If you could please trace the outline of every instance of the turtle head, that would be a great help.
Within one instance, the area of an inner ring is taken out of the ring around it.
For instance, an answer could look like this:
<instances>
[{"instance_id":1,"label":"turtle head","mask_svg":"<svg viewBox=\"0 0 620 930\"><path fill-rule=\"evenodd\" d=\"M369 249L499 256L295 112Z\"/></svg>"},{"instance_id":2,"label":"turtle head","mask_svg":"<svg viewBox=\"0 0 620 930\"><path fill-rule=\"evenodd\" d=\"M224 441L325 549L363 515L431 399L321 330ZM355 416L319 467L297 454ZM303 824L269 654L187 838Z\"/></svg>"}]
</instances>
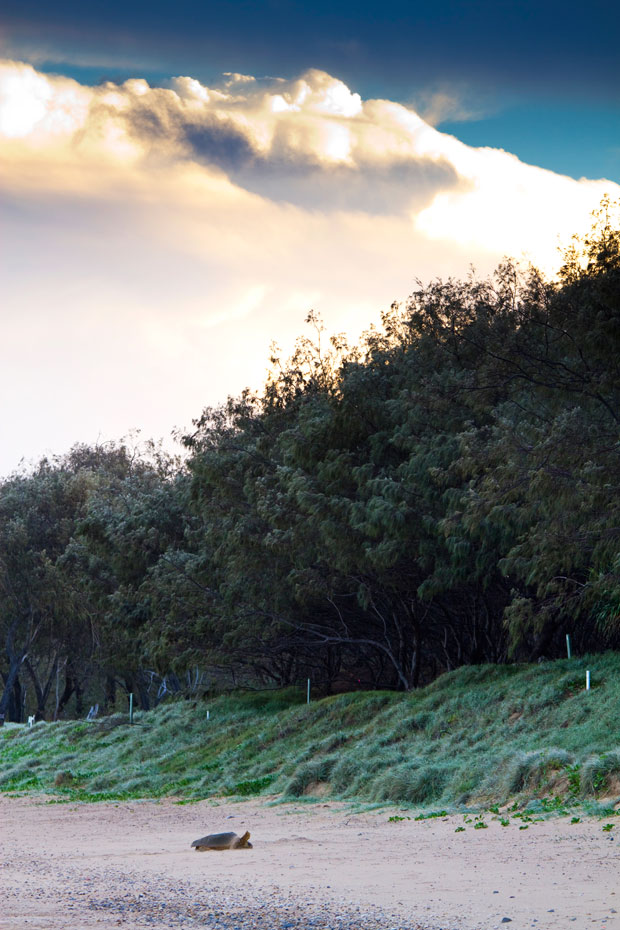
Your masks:
<instances>
[{"instance_id":1,"label":"turtle head","mask_svg":"<svg viewBox=\"0 0 620 930\"><path fill-rule=\"evenodd\" d=\"M249 831L247 831L239 838L238 838L235 844L235 848L252 848L252 845L248 841L251 835Z\"/></svg>"}]
</instances>

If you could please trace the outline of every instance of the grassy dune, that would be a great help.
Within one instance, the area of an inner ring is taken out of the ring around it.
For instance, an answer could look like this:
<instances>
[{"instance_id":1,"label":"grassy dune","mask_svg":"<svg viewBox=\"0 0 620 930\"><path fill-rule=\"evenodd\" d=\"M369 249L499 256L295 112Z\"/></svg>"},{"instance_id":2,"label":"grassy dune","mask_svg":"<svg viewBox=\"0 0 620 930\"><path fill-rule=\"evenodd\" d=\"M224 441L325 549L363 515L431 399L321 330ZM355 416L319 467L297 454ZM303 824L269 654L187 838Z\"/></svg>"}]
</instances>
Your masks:
<instances>
[{"instance_id":1,"label":"grassy dune","mask_svg":"<svg viewBox=\"0 0 620 930\"><path fill-rule=\"evenodd\" d=\"M482 666L462 668L413 693L363 692L331 697L306 705L302 691L244 693L197 702L179 701L136 716L133 726L121 715L94 720L36 724L32 729L9 725L0 730L0 792L42 792L72 801L174 796L183 802L213 796L280 795L311 800L323 796L380 804L394 802L415 807L450 807L530 802L531 809L551 810L565 808L578 801L604 813L620 800L620 653L607 654L530 666ZM585 692L586 668L591 671L591 691Z\"/></svg>"}]
</instances>

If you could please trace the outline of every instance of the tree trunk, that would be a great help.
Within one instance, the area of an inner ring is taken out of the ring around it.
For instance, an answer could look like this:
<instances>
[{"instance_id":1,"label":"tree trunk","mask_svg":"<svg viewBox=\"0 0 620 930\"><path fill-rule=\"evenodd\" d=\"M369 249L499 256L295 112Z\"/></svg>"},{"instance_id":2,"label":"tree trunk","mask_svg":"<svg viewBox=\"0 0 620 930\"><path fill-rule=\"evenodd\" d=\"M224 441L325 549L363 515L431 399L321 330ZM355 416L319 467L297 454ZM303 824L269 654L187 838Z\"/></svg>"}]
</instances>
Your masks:
<instances>
[{"instance_id":1,"label":"tree trunk","mask_svg":"<svg viewBox=\"0 0 620 930\"><path fill-rule=\"evenodd\" d=\"M12 722L23 723L23 717L24 699L25 695L18 675L14 680L8 707L9 718Z\"/></svg>"},{"instance_id":2,"label":"tree trunk","mask_svg":"<svg viewBox=\"0 0 620 930\"><path fill-rule=\"evenodd\" d=\"M76 680L72 674L67 670L65 674L65 684L63 692L58 702L57 709L57 717L61 714L75 691L76 685Z\"/></svg>"},{"instance_id":3,"label":"tree trunk","mask_svg":"<svg viewBox=\"0 0 620 930\"><path fill-rule=\"evenodd\" d=\"M105 681L105 710L107 714L114 713L116 701L116 691L117 683L113 674L107 674Z\"/></svg>"},{"instance_id":4,"label":"tree trunk","mask_svg":"<svg viewBox=\"0 0 620 930\"><path fill-rule=\"evenodd\" d=\"M14 693L15 685L19 680L19 673L26 655L20 654L8 655L9 661L9 670L8 675L4 676L4 688L0 702L0 716L7 717L14 722L20 722L20 720L14 720L13 716L15 713L14 700L15 702ZM21 718L21 706L18 713ZM19 686L20 693L21 695L21 686Z\"/></svg>"},{"instance_id":5,"label":"tree trunk","mask_svg":"<svg viewBox=\"0 0 620 930\"><path fill-rule=\"evenodd\" d=\"M76 710L76 716L81 718L84 714L83 687L76 677L75 682Z\"/></svg>"},{"instance_id":6,"label":"tree trunk","mask_svg":"<svg viewBox=\"0 0 620 930\"><path fill-rule=\"evenodd\" d=\"M420 625L414 617L413 624L413 652L411 668L412 670L411 678L412 688L417 690L420 680L421 658L421 653L422 649Z\"/></svg>"},{"instance_id":7,"label":"tree trunk","mask_svg":"<svg viewBox=\"0 0 620 930\"><path fill-rule=\"evenodd\" d=\"M143 671L140 671L137 676L137 686L141 709L147 712L150 708L150 701L148 688L149 682Z\"/></svg>"},{"instance_id":8,"label":"tree trunk","mask_svg":"<svg viewBox=\"0 0 620 930\"><path fill-rule=\"evenodd\" d=\"M36 720L40 720L45 719L45 708L56 673L57 665L57 656L55 656L52 662L51 669L47 680L43 686L41 684L35 670L27 657L23 663L34 686L37 703L37 707L35 713Z\"/></svg>"}]
</instances>

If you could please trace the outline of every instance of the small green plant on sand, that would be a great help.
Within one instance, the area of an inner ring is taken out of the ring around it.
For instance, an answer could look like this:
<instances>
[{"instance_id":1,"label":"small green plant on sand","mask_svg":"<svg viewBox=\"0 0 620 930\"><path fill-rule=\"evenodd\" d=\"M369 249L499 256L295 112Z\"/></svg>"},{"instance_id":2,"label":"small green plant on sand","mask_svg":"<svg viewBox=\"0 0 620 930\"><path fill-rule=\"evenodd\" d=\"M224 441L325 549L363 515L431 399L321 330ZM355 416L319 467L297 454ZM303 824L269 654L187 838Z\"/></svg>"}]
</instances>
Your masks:
<instances>
[{"instance_id":1,"label":"small green plant on sand","mask_svg":"<svg viewBox=\"0 0 620 930\"><path fill-rule=\"evenodd\" d=\"M514 812L512 816L516 819L520 819L523 823L532 822L532 818L528 814L524 812Z\"/></svg>"},{"instance_id":2,"label":"small green plant on sand","mask_svg":"<svg viewBox=\"0 0 620 930\"><path fill-rule=\"evenodd\" d=\"M441 810L439 811L434 811L427 813L422 813L413 818L417 821L439 818L447 816L447 810Z\"/></svg>"},{"instance_id":3,"label":"small green plant on sand","mask_svg":"<svg viewBox=\"0 0 620 930\"><path fill-rule=\"evenodd\" d=\"M606 823L602 828L604 832L608 832L610 831L614 828L614 824L610 823Z\"/></svg>"},{"instance_id":4,"label":"small green plant on sand","mask_svg":"<svg viewBox=\"0 0 620 930\"><path fill-rule=\"evenodd\" d=\"M551 813L566 814L566 801L559 796L555 796L553 797L544 797L540 799L542 808L545 813Z\"/></svg>"}]
</instances>

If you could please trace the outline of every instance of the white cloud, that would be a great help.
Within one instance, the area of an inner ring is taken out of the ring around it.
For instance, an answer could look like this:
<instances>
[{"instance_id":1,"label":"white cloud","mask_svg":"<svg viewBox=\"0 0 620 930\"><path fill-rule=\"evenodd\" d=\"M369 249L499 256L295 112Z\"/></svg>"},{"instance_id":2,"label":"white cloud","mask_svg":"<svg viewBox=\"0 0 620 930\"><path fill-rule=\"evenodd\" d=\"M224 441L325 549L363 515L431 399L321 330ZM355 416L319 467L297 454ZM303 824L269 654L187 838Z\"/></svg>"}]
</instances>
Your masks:
<instances>
[{"instance_id":1,"label":"white cloud","mask_svg":"<svg viewBox=\"0 0 620 930\"><path fill-rule=\"evenodd\" d=\"M481 94L480 89L476 88L475 92L470 88L461 85L457 87L446 84L442 86L435 86L424 89L415 94L411 102L413 109L428 123L433 126L437 126L445 122L464 122L481 119L497 110L497 102L493 100L492 92Z\"/></svg>"},{"instance_id":2,"label":"white cloud","mask_svg":"<svg viewBox=\"0 0 620 930\"><path fill-rule=\"evenodd\" d=\"M313 70L292 81L261 80L230 73L220 87L207 87L190 77L175 78L167 88L152 88L142 79L90 88L63 77L40 74L26 64L0 63L0 188L5 200L5 285L0 366L0 392L13 397L4 419L2 472L16 464L21 454L36 455L48 448L59 451L76 441L118 436L135 426L157 437L198 415L202 406L264 379L270 341L290 347L309 308L321 311L330 329L356 334L393 300L406 296L417 278L464 274L471 262L484 274L507 252L553 267L558 236L582 229L605 191L616 199L620 190L609 182L575 181L529 165L500 150L473 149L432 128L412 110L388 100L363 100L332 76Z\"/></svg>"}]
</instances>

